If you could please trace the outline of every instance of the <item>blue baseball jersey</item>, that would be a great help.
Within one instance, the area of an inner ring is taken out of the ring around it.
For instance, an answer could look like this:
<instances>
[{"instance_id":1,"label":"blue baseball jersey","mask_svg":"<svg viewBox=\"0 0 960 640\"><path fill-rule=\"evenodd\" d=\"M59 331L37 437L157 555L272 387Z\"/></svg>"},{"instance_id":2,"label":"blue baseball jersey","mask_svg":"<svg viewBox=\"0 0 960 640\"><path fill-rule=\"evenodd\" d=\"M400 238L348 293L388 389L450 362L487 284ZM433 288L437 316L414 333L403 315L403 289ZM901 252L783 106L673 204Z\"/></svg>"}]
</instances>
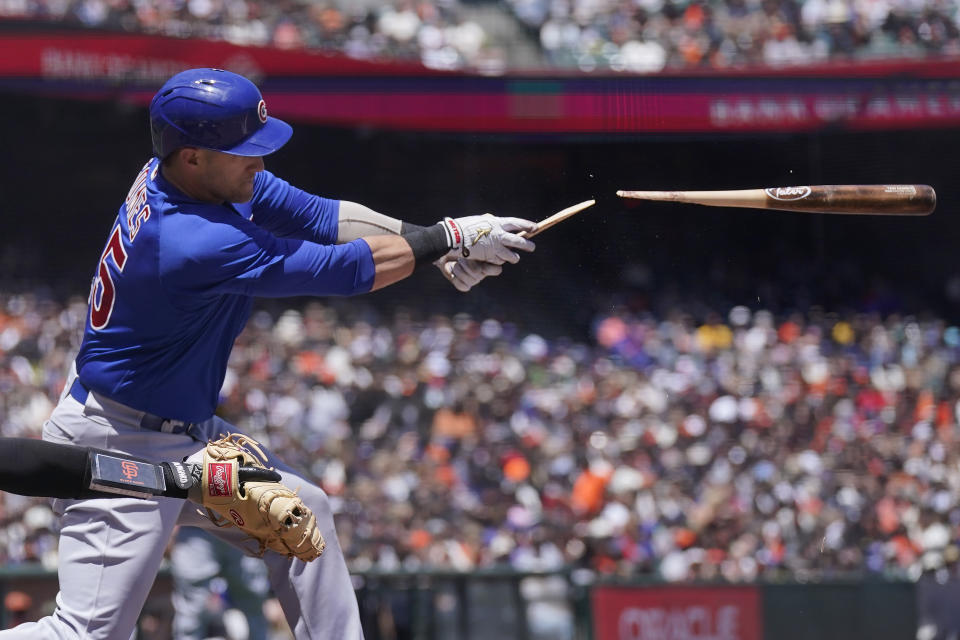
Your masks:
<instances>
[{"instance_id":1,"label":"blue baseball jersey","mask_svg":"<svg viewBox=\"0 0 960 640\"><path fill-rule=\"evenodd\" d=\"M158 158L152 158L141 170L123 203L98 264L91 291L85 333L77 359L78 377L84 386L130 407L167 418L195 422L211 417L216 407L232 345L250 315L253 296L348 295L370 291L375 276L371 248L362 240L336 245L339 201L308 194L266 171L257 173L252 200L241 204L209 204L190 199L163 178Z\"/></svg>"}]
</instances>

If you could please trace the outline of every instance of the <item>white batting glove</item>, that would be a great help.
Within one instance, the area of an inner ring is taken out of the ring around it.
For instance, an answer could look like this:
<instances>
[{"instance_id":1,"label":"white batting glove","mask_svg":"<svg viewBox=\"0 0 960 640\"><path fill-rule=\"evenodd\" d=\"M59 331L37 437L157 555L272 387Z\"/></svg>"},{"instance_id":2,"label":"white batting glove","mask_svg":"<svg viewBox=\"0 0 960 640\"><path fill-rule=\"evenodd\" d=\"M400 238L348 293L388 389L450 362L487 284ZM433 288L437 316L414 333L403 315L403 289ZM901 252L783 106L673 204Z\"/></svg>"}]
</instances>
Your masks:
<instances>
[{"instance_id":1,"label":"white batting glove","mask_svg":"<svg viewBox=\"0 0 960 640\"><path fill-rule=\"evenodd\" d=\"M466 292L488 276L498 276L502 271L501 265L464 258L454 259L447 256L434 262L446 279L451 282L456 289L462 292Z\"/></svg>"},{"instance_id":2,"label":"white batting glove","mask_svg":"<svg viewBox=\"0 0 960 640\"><path fill-rule=\"evenodd\" d=\"M511 217L496 217L489 214L478 216L468 216L455 219L445 217L444 226L451 249L447 256L469 258L476 261L500 265L506 262L517 263L521 257L513 249L531 252L535 249L535 243L518 235L518 232L535 230L536 223L523 219Z\"/></svg>"}]
</instances>

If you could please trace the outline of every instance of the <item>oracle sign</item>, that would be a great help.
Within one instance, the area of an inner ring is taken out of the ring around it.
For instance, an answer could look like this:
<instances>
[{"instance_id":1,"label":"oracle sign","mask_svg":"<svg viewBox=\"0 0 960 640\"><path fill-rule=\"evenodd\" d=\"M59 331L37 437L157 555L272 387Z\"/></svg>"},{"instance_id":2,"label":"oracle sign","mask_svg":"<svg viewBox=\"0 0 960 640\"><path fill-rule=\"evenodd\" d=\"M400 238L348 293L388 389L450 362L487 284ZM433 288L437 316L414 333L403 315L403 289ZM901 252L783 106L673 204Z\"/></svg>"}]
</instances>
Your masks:
<instances>
[{"instance_id":1,"label":"oracle sign","mask_svg":"<svg viewBox=\"0 0 960 640\"><path fill-rule=\"evenodd\" d=\"M702 587L698 586L626 587L604 587L593 589L592 602L595 638L599 640L762 640L762 628L759 590L754 587Z\"/></svg>"}]
</instances>

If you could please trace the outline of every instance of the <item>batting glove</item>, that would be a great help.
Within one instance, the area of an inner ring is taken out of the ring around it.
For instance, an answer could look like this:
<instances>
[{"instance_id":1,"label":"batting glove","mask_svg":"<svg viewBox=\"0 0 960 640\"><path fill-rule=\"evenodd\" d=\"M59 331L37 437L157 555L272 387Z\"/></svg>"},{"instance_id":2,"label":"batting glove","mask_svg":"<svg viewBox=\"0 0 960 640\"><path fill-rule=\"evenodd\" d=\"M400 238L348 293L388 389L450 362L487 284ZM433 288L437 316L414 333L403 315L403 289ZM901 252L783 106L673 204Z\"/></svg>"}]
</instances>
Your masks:
<instances>
[{"instance_id":1,"label":"batting glove","mask_svg":"<svg viewBox=\"0 0 960 640\"><path fill-rule=\"evenodd\" d=\"M521 257L513 249L531 252L535 249L535 243L518 235L519 232L535 230L536 223L523 219L511 217L496 217L489 214L478 216L468 216L455 219L445 217L444 225L450 250L448 257L463 257L477 261L499 265L505 262L517 263Z\"/></svg>"},{"instance_id":2,"label":"batting glove","mask_svg":"<svg viewBox=\"0 0 960 640\"><path fill-rule=\"evenodd\" d=\"M464 258L454 259L447 256L434 262L446 279L451 282L456 289L462 292L468 291L486 277L499 275L502 271L501 265Z\"/></svg>"}]
</instances>

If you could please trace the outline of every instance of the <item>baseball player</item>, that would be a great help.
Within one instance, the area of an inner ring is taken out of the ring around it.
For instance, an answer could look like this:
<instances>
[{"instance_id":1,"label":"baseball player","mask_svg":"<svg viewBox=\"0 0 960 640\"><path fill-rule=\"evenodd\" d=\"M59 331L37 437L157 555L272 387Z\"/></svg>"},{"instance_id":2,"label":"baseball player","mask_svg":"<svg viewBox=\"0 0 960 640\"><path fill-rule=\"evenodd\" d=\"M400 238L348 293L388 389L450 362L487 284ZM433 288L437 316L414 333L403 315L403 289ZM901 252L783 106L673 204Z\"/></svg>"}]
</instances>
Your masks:
<instances>
[{"instance_id":1,"label":"baseball player","mask_svg":"<svg viewBox=\"0 0 960 640\"><path fill-rule=\"evenodd\" d=\"M84 337L63 397L44 426L43 440L114 450L146 460L194 460L208 441L237 430L214 414L232 345L250 315L253 297L355 295L385 287L411 275L417 265L436 264L457 289L466 290L535 246L518 233L535 229L533 221L484 215L444 219L429 227L410 225L357 204L310 195L265 170L262 157L282 147L292 135L291 126L269 115L259 90L245 77L218 69L190 69L171 77L151 100L150 111L153 156L136 175L115 220L94 273ZM271 550L237 527L224 526L189 502L165 497L57 500L54 508L62 515L59 555L60 592L53 615L0 633L0 639L89 638L127 640L131 635L173 529L178 523L203 527L228 542L263 556L273 589L297 638L348 640L363 638L356 599L335 531L329 502L322 490L264 449L264 466L278 470L285 486L297 488L327 543L324 556L310 562Z\"/></svg>"},{"instance_id":2,"label":"baseball player","mask_svg":"<svg viewBox=\"0 0 960 640\"><path fill-rule=\"evenodd\" d=\"M230 607L240 611L247 624L246 640L266 640L269 636L269 623L263 611L264 602L269 596L269 585L265 566L258 558L247 556L240 550L196 527L179 527L170 550L170 572L173 583L171 598L173 606L172 635L174 640L199 640L209 637L223 618L223 612L210 607L214 579L221 579L226 587L225 595Z\"/></svg>"}]
</instances>

